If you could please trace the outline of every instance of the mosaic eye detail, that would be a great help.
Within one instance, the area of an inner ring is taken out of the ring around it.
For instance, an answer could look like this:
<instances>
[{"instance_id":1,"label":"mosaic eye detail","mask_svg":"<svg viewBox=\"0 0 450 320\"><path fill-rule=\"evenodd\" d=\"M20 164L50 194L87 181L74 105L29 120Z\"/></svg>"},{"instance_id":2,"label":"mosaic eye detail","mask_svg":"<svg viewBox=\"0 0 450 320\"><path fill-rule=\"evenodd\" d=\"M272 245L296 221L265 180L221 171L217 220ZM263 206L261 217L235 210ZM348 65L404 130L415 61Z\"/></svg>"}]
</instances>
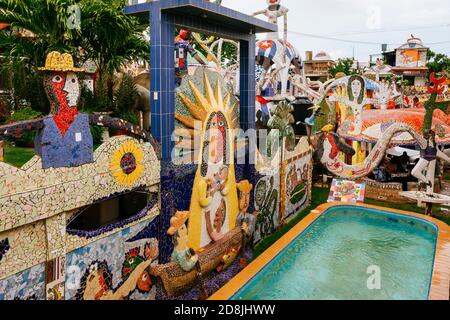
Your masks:
<instances>
[{"instance_id":1,"label":"mosaic eye detail","mask_svg":"<svg viewBox=\"0 0 450 320\"><path fill-rule=\"evenodd\" d=\"M52 80L54 83L61 83L63 79L60 75L55 75Z\"/></svg>"}]
</instances>

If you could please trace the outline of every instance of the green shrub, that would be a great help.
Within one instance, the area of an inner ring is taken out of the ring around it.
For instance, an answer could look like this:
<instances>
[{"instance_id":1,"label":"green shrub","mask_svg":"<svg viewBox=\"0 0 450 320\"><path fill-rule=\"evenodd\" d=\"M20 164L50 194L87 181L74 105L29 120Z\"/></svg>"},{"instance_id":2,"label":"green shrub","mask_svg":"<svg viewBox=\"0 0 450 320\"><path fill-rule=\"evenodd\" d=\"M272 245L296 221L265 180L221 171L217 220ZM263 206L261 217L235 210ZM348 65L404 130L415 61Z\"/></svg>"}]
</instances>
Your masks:
<instances>
[{"instance_id":1,"label":"green shrub","mask_svg":"<svg viewBox=\"0 0 450 320\"><path fill-rule=\"evenodd\" d=\"M103 132L103 127L97 126L96 127L95 125L90 127L91 133L92 134L94 147L99 145L102 144L103 140L102 136Z\"/></svg>"},{"instance_id":2,"label":"green shrub","mask_svg":"<svg viewBox=\"0 0 450 320\"><path fill-rule=\"evenodd\" d=\"M35 119L40 118L43 116L41 112L33 110L30 106L25 106L13 112L10 118L10 122L16 122ZM33 131L24 131L21 137L15 138L13 140L17 146L26 146L28 147L34 144L35 132Z\"/></svg>"},{"instance_id":3,"label":"green shrub","mask_svg":"<svg viewBox=\"0 0 450 320\"><path fill-rule=\"evenodd\" d=\"M41 112L33 110L30 106L25 106L15 111L11 114L10 121L11 122L16 122L20 121L36 119L41 117L43 116Z\"/></svg>"}]
</instances>

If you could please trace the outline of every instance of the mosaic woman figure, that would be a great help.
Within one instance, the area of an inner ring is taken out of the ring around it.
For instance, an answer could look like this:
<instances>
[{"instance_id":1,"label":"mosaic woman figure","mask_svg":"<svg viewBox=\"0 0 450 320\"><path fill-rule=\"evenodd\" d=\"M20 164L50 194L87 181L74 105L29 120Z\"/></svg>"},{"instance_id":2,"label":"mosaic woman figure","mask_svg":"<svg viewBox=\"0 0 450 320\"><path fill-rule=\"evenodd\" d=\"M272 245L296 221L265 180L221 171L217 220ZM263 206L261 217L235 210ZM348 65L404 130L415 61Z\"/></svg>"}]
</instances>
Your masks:
<instances>
[{"instance_id":1,"label":"mosaic woman figure","mask_svg":"<svg viewBox=\"0 0 450 320\"><path fill-rule=\"evenodd\" d=\"M44 169L52 167L57 168L64 167L79 166L93 161L93 141L89 125L89 116L78 112L77 106L80 96L80 84L77 73L82 72L82 69L74 67L72 56L66 53L62 54L58 52L50 52L46 59L45 66L38 69L44 72L44 88L50 103L50 116L43 119L44 125L36 137L37 154L41 155Z\"/></svg>"},{"instance_id":2,"label":"mosaic woman figure","mask_svg":"<svg viewBox=\"0 0 450 320\"><path fill-rule=\"evenodd\" d=\"M427 194L434 194L434 183L436 163L437 159L439 159L450 163L450 158L444 153L438 149L435 139L435 133L433 130L429 130L424 133L423 137L427 141L425 147L421 149L420 155L420 159L416 166L412 170L411 174L419 180L419 181L427 186Z\"/></svg>"},{"instance_id":3,"label":"mosaic woman figure","mask_svg":"<svg viewBox=\"0 0 450 320\"><path fill-rule=\"evenodd\" d=\"M189 245L196 250L221 239L226 233L234 228L238 209L238 203L234 167L234 146L232 130L238 128L239 119L234 113L235 104L230 103L231 95L227 94L224 99L222 95L222 88L218 79L215 90L213 90L206 73L203 73L203 79L205 94L202 94L193 82L189 81L190 87L197 103L192 101L182 93L178 93L181 99L194 118L190 118L180 114L176 114L176 119L187 127L196 131L194 123L200 120L202 124L201 129L193 133L201 136L201 146L198 152L198 167L194 182L190 207L189 238Z\"/></svg>"},{"instance_id":4,"label":"mosaic woman figure","mask_svg":"<svg viewBox=\"0 0 450 320\"><path fill-rule=\"evenodd\" d=\"M353 113L354 117L354 128L351 134L357 134L361 133L363 123L362 116L363 111L364 107L368 104L374 103L374 100L366 98L366 87L364 78L358 75L353 75L349 77L347 84L346 97L343 96L338 93L334 96L330 98L330 101L336 101L340 103L344 104L350 107Z\"/></svg>"},{"instance_id":5,"label":"mosaic woman figure","mask_svg":"<svg viewBox=\"0 0 450 320\"><path fill-rule=\"evenodd\" d=\"M202 158L200 171L201 177L199 181L199 201L205 216L202 225L203 234L207 234L210 240L205 237L202 239L201 246L208 244L211 240L215 242L223 238L224 234L229 231L228 227L227 204L226 198L228 194L229 188L228 182L230 153L229 152L228 135L230 134L227 121L223 113L221 111L211 113L206 124L203 146Z\"/></svg>"}]
</instances>

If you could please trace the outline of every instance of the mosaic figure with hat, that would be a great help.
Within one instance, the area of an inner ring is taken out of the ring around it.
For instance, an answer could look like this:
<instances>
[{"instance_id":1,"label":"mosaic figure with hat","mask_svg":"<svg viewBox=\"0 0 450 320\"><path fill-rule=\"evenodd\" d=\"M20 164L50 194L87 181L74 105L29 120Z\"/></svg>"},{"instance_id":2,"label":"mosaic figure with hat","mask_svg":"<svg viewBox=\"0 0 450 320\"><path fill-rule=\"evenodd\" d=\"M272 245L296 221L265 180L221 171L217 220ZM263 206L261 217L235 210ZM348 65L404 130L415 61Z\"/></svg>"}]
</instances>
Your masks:
<instances>
[{"instance_id":1,"label":"mosaic figure with hat","mask_svg":"<svg viewBox=\"0 0 450 320\"><path fill-rule=\"evenodd\" d=\"M75 66L71 55L66 53L50 52L46 59L45 66L38 69L44 73L44 88L51 105L50 115L43 119L44 126L38 133L36 137L36 150L38 155L41 155L44 169L52 167L54 168L78 166L88 163L93 162L93 140L90 129L89 122L89 116L78 112L77 106L80 96L80 83L77 74L84 70Z\"/></svg>"},{"instance_id":2,"label":"mosaic figure with hat","mask_svg":"<svg viewBox=\"0 0 450 320\"><path fill-rule=\"evenodd\" d=\"M188 245L188 231L186 226L186 222L189 218L189 212L185 211L177 211L170 221L170 227L167 232L171 236L173 237L174 249L171 259L179 265L184 271L188 272L192 270L195 266L198 260L198 255Z\"/></svg>"},{"instance_id":3,"label":"mosaic figure with hat","mask_svg":"<svg viewBox=\"0 0 450 320\"><path fill-rule=\"evenodd\" d=\"M0 140L20 137L25 131L36 130L35 147L35 153L42 157L42 169L69 167L75 167L93 162L93 140L89 125L95 125L124 131L131 135L134 135L149 141L157 151L158 146L150 135L143 129L119 118L115 118L102 114L80 114L77 107L79 101L81 90L79 74L83 72L82 68L75 67L72 56L66 53L61 53L54 51L47 55L45 66L38 69L44 73L44 88L50 103L50 112L47 117L10 123L0 126Z\"/></svg>"}]
</instances>

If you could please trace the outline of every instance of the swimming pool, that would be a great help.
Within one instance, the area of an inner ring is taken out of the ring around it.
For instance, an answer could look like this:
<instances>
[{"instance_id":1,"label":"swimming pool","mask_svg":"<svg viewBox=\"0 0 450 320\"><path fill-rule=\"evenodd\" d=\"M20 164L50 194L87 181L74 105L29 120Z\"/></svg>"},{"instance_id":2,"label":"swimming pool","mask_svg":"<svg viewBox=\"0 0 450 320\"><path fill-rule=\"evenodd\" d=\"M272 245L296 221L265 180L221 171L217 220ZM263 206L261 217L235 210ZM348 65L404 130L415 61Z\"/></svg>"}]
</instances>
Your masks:
<instances>
[{"instance_id":1,"label":"swimming pool","mask_svg":"<svg viewBox=\"0 0 450 320\"><path fill-rule=\"evenodd\" d=\"M388 210L370 206L327 204L316 209L276 243L211 298L213 299L256 300L361 299L365 300L384 299L416 300L425 299L448 299L450 256L449 227L440 221L417 214Z\"/></svg>"}]
</instances>

